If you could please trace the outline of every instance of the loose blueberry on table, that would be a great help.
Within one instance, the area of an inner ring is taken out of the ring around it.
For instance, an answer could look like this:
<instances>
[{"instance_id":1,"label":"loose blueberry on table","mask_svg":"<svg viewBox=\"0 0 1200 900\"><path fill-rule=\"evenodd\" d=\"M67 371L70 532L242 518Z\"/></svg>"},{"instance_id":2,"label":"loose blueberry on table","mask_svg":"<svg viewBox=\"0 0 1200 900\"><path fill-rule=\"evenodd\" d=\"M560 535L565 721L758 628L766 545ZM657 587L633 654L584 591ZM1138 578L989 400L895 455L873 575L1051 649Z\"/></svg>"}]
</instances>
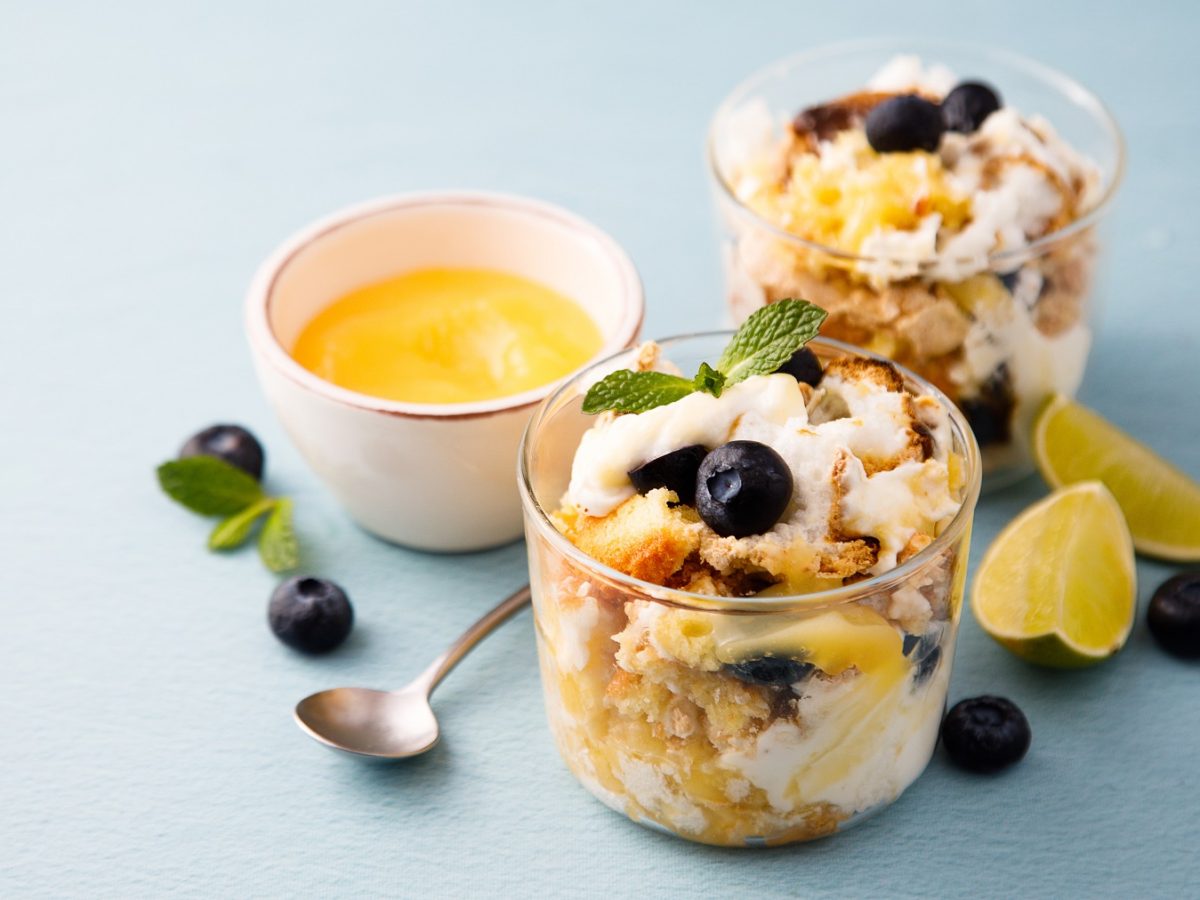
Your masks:
<instances>
[{"instance_id":1,"label":"loose blueberry on table","mask_svg":"<svg viewBox=\"0 0 1200 900\"><path fill-rule=\"evenodd\" d=\"M946 715L941 728L942 743L951 759L962 768L979 773L996 772L1014 764L1024 757L1031 743L1031 730L1027 719L1017 706L1005 698L994 696L981 696L960 701Z\"/></svg>"},{"instance_id":2,"label":"loose blueberry on table","mask_svg":"<svg viewBox=\"0 0 1200 900\"><path fill-rule=\"evenodd\" d=\"M340 586L326 579L310 576L296 576L281 583L272 594L268 610L268 621L272 631L282 642L295 649L312 654L325 653L335 648L345 640L353 627L353 610L347 595Z\"/></svg>"},{"instance_id":3,"label":"loose blueberry on table","mask_svg":"<svg viewBox=\"0 0 1200 900\"><path fill-rule=\"evenodd\" d=\"M1152 634L1163 649L1176 656L1188 659L1200 659L1200 570L1177 575L1164 582L1155 592L1150 602L1147 614L1147 623Z\"/></svg>"},{"instance_id":4,"label":"loose blueberry on table","mask_svg":"<svg viewBox=\"0 0 1200 900\"><path fill-rule=\"evenodd\" d=\"M250 431L239 425L227 424L217 424L204 429L191 437L183 446L178 455L180 459L202 455L216 457L244 471L256 479L261 480L264 466L265 455L261 444Z\"/></svg>"}]
</instances>

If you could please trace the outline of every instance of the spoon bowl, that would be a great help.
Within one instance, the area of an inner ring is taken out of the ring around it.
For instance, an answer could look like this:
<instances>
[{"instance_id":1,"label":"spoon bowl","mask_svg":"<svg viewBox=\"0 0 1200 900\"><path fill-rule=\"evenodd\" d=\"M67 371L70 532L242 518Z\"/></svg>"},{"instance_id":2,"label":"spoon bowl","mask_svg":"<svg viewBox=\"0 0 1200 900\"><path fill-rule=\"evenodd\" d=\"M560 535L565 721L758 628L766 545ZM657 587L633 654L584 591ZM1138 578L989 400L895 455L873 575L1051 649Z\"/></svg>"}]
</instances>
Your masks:
<instances>
[{"instance_id":1,"label":"spoon bowl","mask_svg":"<svg viewBox=\"0 0 1200 900\"><path fill-rule=\"evenodd\" d=\"M307 696L296 705L294 715L299 727L315 740L329 747L363 757L394 760L422 754L436 745L440 737L438 724L428 698L439 682L480 640L530 602L530 589L526 584L478 620L452 645L407 686L392 692L358 687L345 687L326 690Z\"/></svg>"},{"instance_id":2,"label":"spoon bowl","mask_svg":"<svg viewBox=\"0 0 1200 900\"><path fill-rule=\"evenodd\" d=\"M331 747L362 756L386 759L399 759L418 755L432 748L440 738L438 723L425 693L412 688L391 692L365 688L343 687L318 692L302 700L296 707L295 716L300 727L316 740Z\"/></svg>"}]
</instances>

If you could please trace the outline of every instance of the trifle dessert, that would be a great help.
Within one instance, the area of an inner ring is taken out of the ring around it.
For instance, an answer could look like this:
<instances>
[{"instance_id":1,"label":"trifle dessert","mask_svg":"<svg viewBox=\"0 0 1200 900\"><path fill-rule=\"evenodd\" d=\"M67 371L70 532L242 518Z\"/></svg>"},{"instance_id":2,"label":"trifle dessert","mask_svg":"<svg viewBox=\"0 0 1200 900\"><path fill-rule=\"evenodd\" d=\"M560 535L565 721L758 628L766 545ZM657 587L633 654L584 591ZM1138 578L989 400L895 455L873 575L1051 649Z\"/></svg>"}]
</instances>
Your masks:
<instances>
[{"instance_id":1,"label":"trifle dessert","mask_svg":"<svg viewBox=\"0 0 1200 900\"><path fill-rule=\"evenodd\" d=\"M1088 304L1096 258L1094 227L1121 175L1121 141L1114 122L1095 98L1061 75L995 52L929 46L923 58L879 42L813 52L755 75L722 106L711 128L710 153L721 225L728 300L735 322L779 298L803 296L830 310L824 333L892 358L938 386L964 410L983 449L985 472L1013 475L1028 471L1028 427L1042 400L1055 393L1074 395L1082 378L1091 341Z\"/></svg>"},{"instance_id":2,"label":"trifle dessert","mask_svg":"<svg viewBox=\"0 0 1200 900\"><path fill-rule=\"evenodd\" d=\"M521 453L522 485L540 663L550 726L567 766L594 795L635 820L703 843L734 846L776 844L827 836L895 799L922 771L932 754L944 705L960 611L971 519L980 484L979 453L961 413L936 389L883 359L826 339L788 348L789 324L763 318L809 306L790 300L756 314L733 339L726 332L646 344L568 382L534 415ZM776 341L761 353L746 329Z\"/></svg>"}]
</instances>

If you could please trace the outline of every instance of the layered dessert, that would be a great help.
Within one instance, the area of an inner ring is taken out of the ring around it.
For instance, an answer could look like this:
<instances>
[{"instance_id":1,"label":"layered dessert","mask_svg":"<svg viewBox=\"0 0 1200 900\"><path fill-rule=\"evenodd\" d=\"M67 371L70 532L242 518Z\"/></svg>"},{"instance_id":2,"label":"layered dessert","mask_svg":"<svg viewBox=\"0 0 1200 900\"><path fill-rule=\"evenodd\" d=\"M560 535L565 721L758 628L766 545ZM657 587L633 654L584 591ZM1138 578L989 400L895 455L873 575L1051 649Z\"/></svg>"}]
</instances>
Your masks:
<instances>
[{"instance_id":1,"label":"layered dessert","mask_svg":"<svg viewBox=\"0 0 1200 900\"><path fill-rule=\"evenodd\" d=\"M719 845L773 844L820 837L893 800L920 774L933 751L945 697L960 606L969 522L974 487L961 418L883 360L805 349L776 372L750 376L714 394L698 391L639 413L605 412L594 419L570 457L569 483L560 501L541 499L548 515L528 528L540 658L551 729L569 767L594 794L626 815L694 840ZM634 368L673 370L652 343L632 357ZM557 445L560 439L535 421L529 440Z\"/></svg>"},{"instance_id":2,"label":"layered dessert","mask_svg":"<svg viewBox=\"0 0 1200 900\"><path fill-rule=\"evenodd\" d=\"M764 304L800 296L824 306L831 315L823 333L889 356L937 385L963 408L983 448L986 471L1024 467L1027 426L1042 399L1056 392L1073 396L1082 378L1091 338L1086 314L1095 250L1091 229L1073 227L1096 211L1110 186L1097 165L1073 148L1042 115L1026 115L1003 99L1004 85L961 79L944 67L901 55L851 93L784 114L751 96L719 115L713 131L713 158L726 240L724 252L731 308L737 322Z\"/></svg>"}]
</instances>

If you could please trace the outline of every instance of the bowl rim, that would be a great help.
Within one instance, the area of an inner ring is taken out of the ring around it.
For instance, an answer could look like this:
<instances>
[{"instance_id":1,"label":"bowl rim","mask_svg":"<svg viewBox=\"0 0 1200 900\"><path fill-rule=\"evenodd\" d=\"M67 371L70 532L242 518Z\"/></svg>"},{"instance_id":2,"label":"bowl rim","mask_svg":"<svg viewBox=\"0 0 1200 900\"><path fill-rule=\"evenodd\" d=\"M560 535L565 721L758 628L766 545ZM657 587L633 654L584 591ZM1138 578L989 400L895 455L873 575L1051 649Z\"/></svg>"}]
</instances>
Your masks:
<instances>
[{"instance_id":1,"label":"bowl rim","mask_svg":"<svg viewBox=\"0 0 1200 900\"><path fill-rule=\"evenodd\" d=\"M709 612L774 613L822 609L854 603L874 594L894 589L964 535L969 538L982 483L982 461L980 449L963 413L940 389L904 367L883 356L834 339L817 337L806 346L830 348L836 352L890 363L900 372L907 386L934 397L947 411L953 432L963 447L967 477L963 485L962 502L952 519L927 547L888 571L849 585L818 592L770 597L723 597L669 588L625 574L594 559L572 544L555 526L534 493L531 477L532 438L548 411L555 407L567 391L634 350L624 350L598 361L560 384L532 415L522 435L517 462L517 477L527 528L527 541L535 536L528 533L531 525L554 549L580 567L646 599L676 607ZM716 330L675 335L656 341L667 356L671 347L690 340L730 337L734 330ZM530 549L531 567L535 555Z\"/></svg>"},{"instance_id":2,"label":"bowl rim","mask_svg":"<svg viewBox=\"0 0 1200 900\"><path fill-rule=\"evenodd\" d=\"M432 190L385 195L343 207L297 230L273 250L258 268L251 281L245 300L245 327L251 347L272 368L298 386L340 404L375 413L404 418L447 420L478 418L533 407L563 382L602 358L630 346L642 327L645 309L642 279L628 254L611 235L575 213L546 202L509 193L474 190ZM301 366L280 343L269 320L275 284L294 258L311 245L344 228L373 217L386 215L398 210L441 206L462 206L511 211L541 219L598 249L619 279L619 299L622 305L617 324L595 355L565 377L514 395L463 403L427 404L389 400L339 387Z\"/></svg>"},{"instance_id":3,"label":"bowl rim","mask_svg":"<svg viewBox=\"0 0 1200 900\"><path fill-rule=\"evenodd\" d=\"M847 263L886 264L909 261L899 257L858 254L798 236L759 214L740 199L721 171L716 152L718 125L764 81L781 76L795 67L831 57L872 50L894 49L898 53L927 49L970 53L1013 68L1024 70L1090 113L1113 142L1114 163L1103 192L1086 214L1022 246L988 253L986 271L1008 271L1052 246L1094 226L1109 209L1125 174L1127 159L1127 144L1119 125L1110 110L1094 93L1066 74L1036 60L1008 50L971 42L921 37L884 37L880 36L824 44L795 53L758 69L740 81L721 101L710 120L705 139L705 159L709 177L720 193L740 216L780 239Z\"/></svg>"}]
</instances>

